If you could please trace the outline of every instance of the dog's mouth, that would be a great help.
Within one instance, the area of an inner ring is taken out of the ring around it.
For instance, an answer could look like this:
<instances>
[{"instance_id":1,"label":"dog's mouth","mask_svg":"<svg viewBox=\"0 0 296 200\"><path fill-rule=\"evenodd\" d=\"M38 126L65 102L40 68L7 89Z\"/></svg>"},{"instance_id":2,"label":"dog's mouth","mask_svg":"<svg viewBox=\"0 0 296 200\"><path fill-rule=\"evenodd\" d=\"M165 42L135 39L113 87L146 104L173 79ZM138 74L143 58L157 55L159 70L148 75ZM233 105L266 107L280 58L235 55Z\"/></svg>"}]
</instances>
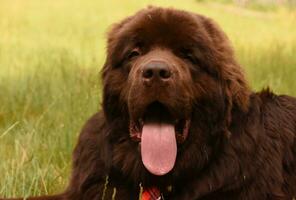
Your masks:
<instances>
[{"instance_id":1,"label":"dog's mouth","mask_svg":"<svg viewBox=\"0 0 296 200\"><path fill-rule=\"evenodd\" d=\"M166 174L172 170L175 164L177 153L177 146L182 144L187 139L190 125L190 118L178 118L174 116L166 106L158 102L155 102L149 105L148 105L142 117L136 120L130 120L130 137L135 141L140 143L141 149L141 154L143 163L147 170L151 173L155 175L161 176Z\"/></svg>"},{"instance_id":2,"label":"dog's mouth","mask_svg":"<svg viewBox=\"0 0 296 200\"><path fill-rule=\"evenodd\" d=\"M155 102L146 107L146 111L142 117L136 120L131 120L130 123L129 128L130 136L132 140L137 142L141 142L142 136L143 126L148 123L159 123L170 124L174 126L176 140L178 145L180 145L185 142L188 136L191 121L190 118L180 117L181 118L173 117L173 116L167 108L162 104L158 102Z\"/></svg>"}]
</instances>

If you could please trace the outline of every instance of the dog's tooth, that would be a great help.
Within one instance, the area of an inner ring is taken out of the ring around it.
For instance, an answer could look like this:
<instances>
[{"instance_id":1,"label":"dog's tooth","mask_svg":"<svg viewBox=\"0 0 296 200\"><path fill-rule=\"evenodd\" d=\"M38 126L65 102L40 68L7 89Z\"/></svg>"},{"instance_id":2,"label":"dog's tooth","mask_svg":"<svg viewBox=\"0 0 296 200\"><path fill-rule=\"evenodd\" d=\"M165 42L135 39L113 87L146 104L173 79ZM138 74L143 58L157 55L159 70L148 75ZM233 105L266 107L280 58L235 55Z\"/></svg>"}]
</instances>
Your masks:
<instances>
[{"instance_id":1,"label":"dog's tooth","mask_svg":"<svg viewBox=\"0 0 296 200\"><path fill-rule=\"evenodd\" d=\"M139 120L140 125L143 125L144 123L143 119L141 117Z\"/></svg>"},{"instance_id":2,"label":"dog's tooth","mask_svg":"<svg viewBox=\"0 0 296 200\"><path fill-rule=\"evenodd\" d=\"M139 132L139 127L135 125L135 131L138 132Z\"/></svg>"},{"instance_id":3,"label":"dog's tooth","mask_svg":"<svg viewBox=\"0 0 296 200\"><path fill-rule=\"evenodd\" d=\"M140 139L141 139L141 133L139 131L137 134L137 138Z\"/></svg>"}]
</instances>

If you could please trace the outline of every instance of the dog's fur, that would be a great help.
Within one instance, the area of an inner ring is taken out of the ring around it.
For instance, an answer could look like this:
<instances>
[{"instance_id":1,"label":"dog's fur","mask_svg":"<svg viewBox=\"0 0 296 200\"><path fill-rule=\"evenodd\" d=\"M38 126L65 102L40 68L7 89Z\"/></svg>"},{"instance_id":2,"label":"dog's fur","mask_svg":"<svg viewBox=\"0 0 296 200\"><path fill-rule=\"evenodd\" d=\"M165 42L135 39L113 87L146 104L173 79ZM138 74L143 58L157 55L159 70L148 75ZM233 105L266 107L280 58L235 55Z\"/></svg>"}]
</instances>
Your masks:
<instances>
[{"instance_id":1,"label":"dog's fur","mask_svg":"<svg viewBox=\"0 0 296 200\"><path fill-rule=\"evenodd\" d=\"M243 200L292 199L296 196L296 146L295 142L296 126L296 101L293 97L275 95L267 89L258 93L252 92L249 88L240 65L236 62L232 49L226 36L212 20L200 15L172 9L149 7L113 26L108 36L107 58L102 73L104 87L103 96L103 109L88 120L81 133L73 155L73 165L72 176L69 186L63 194L52 197L31 198L37 200L92 200L105 198L110 199L116 192L116 199L127 200L139 199L140 186L144 188L155 187L159 188L165 199L196 200L239 199ZM139 118L144 113L147 106L156 100L167 106L173 116L191 119L188 138L179 145L176 163L172 171L163 176L155 176L149 173L142 164L139 143L130 138L130 122ZM143 81L141 75L143 65L156 57L170 64L174 77L167 83L153 82L148 88Z\"/></svg>"}]
</instances>

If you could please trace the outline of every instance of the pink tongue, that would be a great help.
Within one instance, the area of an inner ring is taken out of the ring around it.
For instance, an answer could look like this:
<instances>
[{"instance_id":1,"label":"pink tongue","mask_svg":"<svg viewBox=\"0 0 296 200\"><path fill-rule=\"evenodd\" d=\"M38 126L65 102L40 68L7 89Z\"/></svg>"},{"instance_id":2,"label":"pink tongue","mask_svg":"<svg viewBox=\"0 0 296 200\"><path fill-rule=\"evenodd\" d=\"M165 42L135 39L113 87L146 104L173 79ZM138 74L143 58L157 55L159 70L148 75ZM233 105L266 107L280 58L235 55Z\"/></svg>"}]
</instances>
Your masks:
<instances>
[{"instance_id":1,"label":"pink tongue","mask_svg":"<svg viewBox=\"0 0 296 200\"><path fill-rule=\"evenodd\" d=\"M177 152L177 147L175 135L175 130L174 125L161 123L149 123L144 125L142 130L141 143L141 151L142 161L147 170L151 173L159 176L164 175L171 171L174 166L176 158Z\"/></svg>"}]
</instances>

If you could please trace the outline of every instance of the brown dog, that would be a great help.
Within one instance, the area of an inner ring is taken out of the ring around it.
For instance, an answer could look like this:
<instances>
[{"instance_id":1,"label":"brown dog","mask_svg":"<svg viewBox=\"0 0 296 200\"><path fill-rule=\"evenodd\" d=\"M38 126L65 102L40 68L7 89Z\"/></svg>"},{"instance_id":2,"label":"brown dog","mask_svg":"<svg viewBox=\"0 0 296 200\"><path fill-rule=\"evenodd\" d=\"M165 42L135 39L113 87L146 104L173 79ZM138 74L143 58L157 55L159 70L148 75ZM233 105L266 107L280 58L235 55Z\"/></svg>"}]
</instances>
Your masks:
<instances>
[{"instance_id":1,"label":"brown dog","mask_svg":"<svg viewBox=\"0 0 296 200\"><path fill-rule=\"evenodd\" d=\"M74 152L72 177L68 188L63 194L50 197L30 198L37 200L86 200L109 199L133 200L138 199L140 193L144 197L170 199L194 200L199 199L207 200L228 199L254 200L275 199L293 199L296 195L296 146L295 142L296 126L296 99L288 96L278 96L267 90L257 93L252 92L249 88L242 70L234 57L232 49L226 36L213 21L203 16L179 10L150 7L139 12L115 25L109 33L107 59L103 69L103 110L91 117L83 129Z\"/></svg>"}]
</instances>

